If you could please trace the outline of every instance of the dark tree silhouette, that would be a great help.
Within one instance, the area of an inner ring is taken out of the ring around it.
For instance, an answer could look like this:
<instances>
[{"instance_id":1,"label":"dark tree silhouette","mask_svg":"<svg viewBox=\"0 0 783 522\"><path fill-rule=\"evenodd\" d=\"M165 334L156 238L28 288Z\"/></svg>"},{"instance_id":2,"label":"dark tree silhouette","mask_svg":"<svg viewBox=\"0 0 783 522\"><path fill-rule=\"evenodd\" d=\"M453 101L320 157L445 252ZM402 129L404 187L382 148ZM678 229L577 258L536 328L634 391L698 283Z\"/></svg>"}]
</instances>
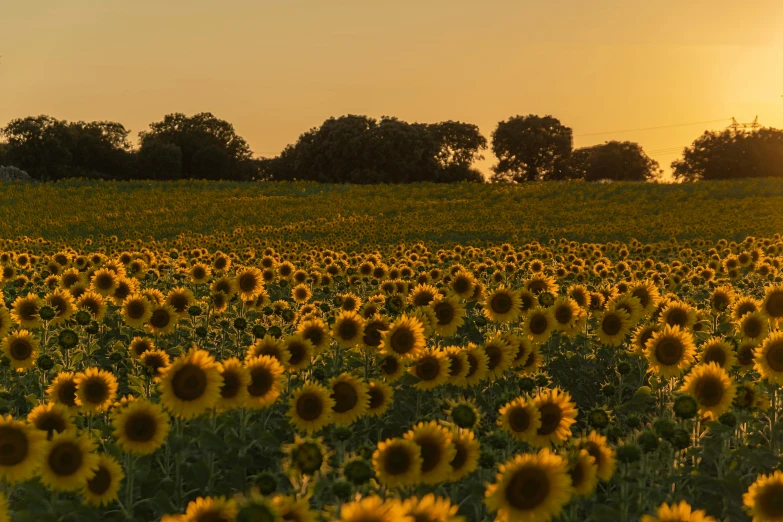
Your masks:
<instances>
[{"instance_id":1,"label":"dark tree silhouette","mask_svg":"<svg viewBox=\"0 0 783 522\"><path fill-rule=\"evenodd\" d=\"M237 135L232 125L228 122L217 118L209 112L196 114L190 117L180 113L167 114L162 121L152 123L149 130L140 133L140 142L142 148L152 141L174 145L180 148L182 156L182 168L181 177L186 178L199 177L213 179L235 178L235 171L242 171L241 163L251 160L252 154L248 145L243 138ZM199 165L199 158L209 160L211 166L218 168L220 172L206 173L206 167ZM225 166L224 156L214 151L221 150L228 159L228 167Z\"/></svg>"},{"instance_id":2,"label":"dark tree silhouette","mask_svg":"<svg viewBox=\"0 0 783 522\"><path fill-rule=\"evenodd\" d=\"M561 124L559 120L551 116L527 115L529 116L516 116L500 122L492 135L492 149L498 160L498 164L493 167L494 174L492 180L497 181L525 182L561 178L563 162L572 152L572 129Z\"/></svg>"},{"instance_id":3,"label":"dark tree silhouette","mask_svg":"<svg viewBox=\"0 0 783 522\"><path fill-rule=\"evenodd\" d=\"M611 141L603 144L577 149L572 152L568 162L568 178L575 179L583 179L587 181L612 180L617 181L653 181L659 179L662 173L658 163L646 155L639 143Z\"/></svg>"},{"instance_id":4,"label":"dark tree silhouette","mask_svg":"<svg viewBox=\"0 0 783 522\"><path fill-rule=\"evenodd\" d=\"M7 162L28 172L33 178L41 180L54 180L70 177L110 177L123 179L132 175L132 156L128 139L129 132L121 124L113 122L78 122L70 123L44 115L12 120L1 132L6 139L5 152Z\"/></svg>"},{"instance_id":5,"label":"dark tree silhouette","mask_svg":"<svg viewBox=\"0 0 783 522\"><path fill-rule=\"evenodd\" d=\"M150 140L143 145L139 150L137 154L137 171L138 179L167 180L171 180L180 179L182 174L182 153L180 149L177 145Z\"/></svg>"},{"instance_id":6,"label":"dark tree silhouette","mask_svg":"<svg viewBox=\"0 0 783 522\"><path fill-rule=\"evenodd\" d=\"M405 183L421 181L444 182L468 180L481 181L481 175L470 167L471 162L479 156L479 151L487 144L475 126L454 122L431 125L405 122L392 117L383 117L379 121L359 114L327 119L321 126L302 134L295 144L287 147L278 158L263 160L262 169L264 179L284 180L297 179L323 182L352 183Z\"/></svg>"},{"instance_id":7,"label":"dark tree silhouette","mask_svg":"<svg viewBox=\"0 0 783 522\"><path fill-rule=\"evenodd\" d=\"M674 179L685 181L764 177L783 177L783 129L763 128L755 132L738 132L730 130L706 132L689 147L685 149L683 158L672 163Z\"/></svg>"}]
</instances>

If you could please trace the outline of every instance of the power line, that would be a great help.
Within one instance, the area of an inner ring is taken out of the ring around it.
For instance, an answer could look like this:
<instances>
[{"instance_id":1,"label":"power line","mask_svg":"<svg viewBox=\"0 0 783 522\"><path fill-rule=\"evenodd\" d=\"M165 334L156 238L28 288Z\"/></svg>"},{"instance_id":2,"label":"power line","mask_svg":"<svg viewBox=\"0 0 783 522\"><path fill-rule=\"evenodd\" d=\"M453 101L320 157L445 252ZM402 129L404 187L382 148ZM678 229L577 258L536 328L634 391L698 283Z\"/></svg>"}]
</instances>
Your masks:
<instances>
[{"instance_id":1,"label":"power line","mask_svg":"<svg viewBox=\"0 0 783 522\"><path fill-rule=\"evenodd\" d=\"M730 121L732 118L721 118L723 119L709 120L696 122L667 125L653 127L630 129L611 131L607 131L575 135L574 137L592 136L610 134L631 132L652 130L676 127L690 126L693 125Z\"/></svg>"}]
</instances>

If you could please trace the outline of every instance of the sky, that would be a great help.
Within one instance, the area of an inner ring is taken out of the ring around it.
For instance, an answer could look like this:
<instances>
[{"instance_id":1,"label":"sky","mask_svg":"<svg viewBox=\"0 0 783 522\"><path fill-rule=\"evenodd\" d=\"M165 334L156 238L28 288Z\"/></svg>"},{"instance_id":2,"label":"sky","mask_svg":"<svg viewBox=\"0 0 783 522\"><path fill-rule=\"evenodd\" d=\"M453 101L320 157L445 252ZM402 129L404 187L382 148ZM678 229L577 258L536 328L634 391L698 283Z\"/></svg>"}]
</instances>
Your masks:
<instances>
[{"instance_id":1,"label":"sky","mask_svg":"<svg viewBox=\"0 0 783 522\"><path fill-rule=\"evenodd\" d=\"M429 122L452 120L476 123L488 140L497 123L514 115L551 114L573 129L576 148L616 140L636 141L665 168L704 130L725 128L732 116L744 123L758 115L761 125L783 128L783 7L781 0L657 0L653 1L577 0L332 0L136 0L129 2L98 0L0 0L0 127L15 118L44 113L65 120L118 120L135 134L172 111L191 114L208 111L232 123L258 156L274 156L303 132L332 117L346 114L389 115L408 121ZM494 161L490 151L478 167L487 174Z\"/></svg>"}]
</instances>

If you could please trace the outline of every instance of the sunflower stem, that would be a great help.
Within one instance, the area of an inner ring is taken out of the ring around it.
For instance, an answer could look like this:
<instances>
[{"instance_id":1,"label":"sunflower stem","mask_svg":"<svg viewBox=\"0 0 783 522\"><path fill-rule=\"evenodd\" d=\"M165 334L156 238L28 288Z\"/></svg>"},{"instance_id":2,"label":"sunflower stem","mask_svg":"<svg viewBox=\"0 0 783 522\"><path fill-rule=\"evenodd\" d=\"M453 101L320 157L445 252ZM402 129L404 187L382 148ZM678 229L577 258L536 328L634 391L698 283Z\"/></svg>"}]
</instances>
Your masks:
<instances>
[{"instance_id":1,"label":"sunflower stem","mask_svg":"<svg viewBox=\"0 0 783 522\"><path fill-rule=\"evenodd\" d=\"M134 507L133 501L134 477L134 470L135 460L134 456L129 453L125 453L126 465L126 498L125 500L126 508L129 518L133 519Z\"/></svg>"}]
</instances>

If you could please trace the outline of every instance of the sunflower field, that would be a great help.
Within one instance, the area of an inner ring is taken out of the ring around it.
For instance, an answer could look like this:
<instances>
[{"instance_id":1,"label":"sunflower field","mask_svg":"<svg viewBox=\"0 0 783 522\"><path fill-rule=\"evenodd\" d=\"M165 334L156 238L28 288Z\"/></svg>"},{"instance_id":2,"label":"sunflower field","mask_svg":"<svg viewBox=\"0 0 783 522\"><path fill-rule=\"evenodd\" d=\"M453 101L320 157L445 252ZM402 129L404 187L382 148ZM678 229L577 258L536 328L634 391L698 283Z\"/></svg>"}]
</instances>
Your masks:
<instances>
[{"instance_id":1,"label":"sunflower field","mask_svg":"<svg viewBox=\"0 0 783 522\"><path fill-rule=\"evenodd\" d=\"M521 187L492 185L328 186L305 183L100 183L75 180L60 184L0 186L0 521L354 522L783 521L783 331L783 182L767 180L671 185L544 183Z\"/></svg>"}]
</instances>

